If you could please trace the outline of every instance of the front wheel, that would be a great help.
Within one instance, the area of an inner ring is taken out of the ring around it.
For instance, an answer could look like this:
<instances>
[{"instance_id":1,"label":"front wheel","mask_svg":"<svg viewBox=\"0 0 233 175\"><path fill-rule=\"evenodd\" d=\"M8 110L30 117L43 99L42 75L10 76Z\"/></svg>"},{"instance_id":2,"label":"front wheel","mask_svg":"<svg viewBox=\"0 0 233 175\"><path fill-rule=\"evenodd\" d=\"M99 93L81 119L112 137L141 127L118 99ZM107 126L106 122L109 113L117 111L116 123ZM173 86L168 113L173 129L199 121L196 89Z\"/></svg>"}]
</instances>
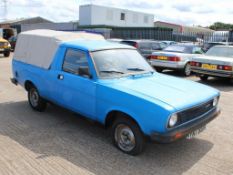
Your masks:
<instances>
[{"instance_id":1,"label":"front wheel","mask_svg":"<svg viewBox=\"0 0 233 175\"><path fill-rule=\"evenodd\" d=\"M112 137L114 145L123 152L132 155L137 155L141 153L143 151L145 143L144 136L139 127L135 122L127 118L117 118L112 127Z\"/></svg>"},{"instance_id":2,"label":"front wheel","mask_svg":"<svg viewBox=\"0 0 233 175\"><path fill-rule=\"evenodd\" d=\"M4 57L9 57L10 55L10 50L9 52L5 52L4 55Z\"/></svg>"},{"instance_id":3,"label":"front wheel","mask_svg":"<svg viewBox=\"0 0 233 175\"><path fill-rule=\"evenodd\" d=\"M33 109L37 111L41 112L45 110L47 105L46 101L40 97L38 90L33 86L28 90L28 100L29 104L32 108Z\"/></svg>"}]
</instances>

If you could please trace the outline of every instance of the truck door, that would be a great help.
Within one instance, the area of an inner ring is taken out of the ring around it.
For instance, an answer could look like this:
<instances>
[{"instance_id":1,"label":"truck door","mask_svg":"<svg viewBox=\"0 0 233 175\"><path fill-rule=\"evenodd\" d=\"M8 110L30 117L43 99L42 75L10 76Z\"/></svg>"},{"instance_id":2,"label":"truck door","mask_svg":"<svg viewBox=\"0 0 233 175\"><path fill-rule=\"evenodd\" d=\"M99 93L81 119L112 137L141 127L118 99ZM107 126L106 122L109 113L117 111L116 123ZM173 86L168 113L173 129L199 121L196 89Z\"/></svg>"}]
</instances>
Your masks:
<instances>
[{"instance_id":1,"label":"truck door","mask_svg":"<svg viewBox=\"0 0 233 175\"><path fill-rule=\"evenodd\" d=\"M80 72L80 68L86 71L90 71L90 62L89 57L87 53L83 51L75 49L67 49L64 57L61 71L57 72L57 78L56 82L58 90L57 89L58 94L58 98L56 101L63 106L71 110L79 113L93 119L95 118L96 96L96 85L94 81L89 77Z\"/></svg>"}]
</instances>

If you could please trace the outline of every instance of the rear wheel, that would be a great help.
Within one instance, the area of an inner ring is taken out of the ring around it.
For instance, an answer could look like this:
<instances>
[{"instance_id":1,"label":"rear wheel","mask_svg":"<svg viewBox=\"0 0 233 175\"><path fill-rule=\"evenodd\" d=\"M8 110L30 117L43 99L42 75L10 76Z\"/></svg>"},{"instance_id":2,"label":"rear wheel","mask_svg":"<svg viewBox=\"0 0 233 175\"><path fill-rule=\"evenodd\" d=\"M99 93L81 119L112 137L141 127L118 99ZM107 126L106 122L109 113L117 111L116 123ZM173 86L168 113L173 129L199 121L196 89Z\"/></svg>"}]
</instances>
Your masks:
<instances>
[{"instance_id":1,"label":"rear wheel","mask_svg":"<svg viewBox=\"0 0 233 175\"><path fill-rule=\"evenodd\" d=\"M125 153L132 155L137 155L141 153L143 151L145 143L144 136L139 127L135 122L129 119L124 117L119 117L121 118L117 118L113 124L112 129L112 137L114 145L120 150L124 152Z\"/></svg>"},{"instance_id":2,"label":"rear wheel","mask_svg":"<svg viewBox=\"0 0 233 175\"><path fill-rule=\"evenodd\" d=\"M37 111L41 112L45 110L47 105L46 101L40 97L38 90L33 86L32 85L28 91L28 100L29 104L32 108L33 109Z\"/></svg>"},{"instance_id":3,"label":"rear wheel","mask_svg":"<svg viewBox=\"0 0 233 175\"><path fill-rule=\"evenodd\" d=\"M185 66L184 71L183 69L183 74L186 76L190 76L191 74L191 67L189 63L188 62Z\"/></svg>"},{"instance_id":4,"label":"rear wheel","mask_svg":"<svg viewBox=\"0 0 233 175\"><path fill-rule=\"evenodd\" d=\"M162 68L155 68L157 72L161 73L163 70Z\"/></svg>"},{"instance_id":5,"label":"rear wheel","mask_svg":"<svg viewBox=\"0 0 233 175\"><path fill-rule=\"evenodd\" d=\"M203 81L207 81L208 80L208 76L206 75L200 75L200 79Z\"/></svg>"},{"instance_id":6,"label":"rear wheel","mask_svg":"<svg viewBox=\"0 0 233 175\"><path fill-rule=\"evenodd\" d=\"M233 85L233 78L232 77L229 81L231 82L229 83Z\"/></svg>"}]
</instances>

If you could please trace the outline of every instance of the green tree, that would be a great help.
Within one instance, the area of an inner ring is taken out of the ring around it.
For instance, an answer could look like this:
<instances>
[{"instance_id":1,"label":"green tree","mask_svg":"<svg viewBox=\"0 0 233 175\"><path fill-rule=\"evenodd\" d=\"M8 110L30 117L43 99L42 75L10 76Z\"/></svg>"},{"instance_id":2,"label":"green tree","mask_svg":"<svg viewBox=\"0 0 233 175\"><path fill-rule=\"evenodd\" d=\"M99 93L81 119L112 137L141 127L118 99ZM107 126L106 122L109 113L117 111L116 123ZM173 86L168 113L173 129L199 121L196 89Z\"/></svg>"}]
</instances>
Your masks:
<instances>
[{"instance_id":1,"label":"green tree","mask_svg":"<svg viewBox=\"0 0 233 175\"><path fill-rule=\"evenodd\" d=\"M220 22L216 22L210 26L209 27L210 29L215 30L233 30L233 24L229 24Z\"/></svg>"}]
</instances>

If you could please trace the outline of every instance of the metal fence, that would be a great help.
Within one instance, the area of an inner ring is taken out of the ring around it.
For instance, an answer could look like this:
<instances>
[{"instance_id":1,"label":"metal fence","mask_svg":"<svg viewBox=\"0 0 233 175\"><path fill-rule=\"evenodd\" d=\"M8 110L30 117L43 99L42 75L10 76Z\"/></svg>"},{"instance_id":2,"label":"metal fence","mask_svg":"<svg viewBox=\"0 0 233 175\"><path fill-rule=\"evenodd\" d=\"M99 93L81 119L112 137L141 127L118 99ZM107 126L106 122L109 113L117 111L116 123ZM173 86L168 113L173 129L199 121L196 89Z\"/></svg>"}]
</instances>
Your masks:
<instances>
[{"instance_id":1,"label":"metal fence","mask_svg":"<svg viewBox=\"0 0 233 175\"><path fill-rule=\"evenodd\" d=\"M208 42L233 42L233 31L218 31L210 33L175 33L171 30L173 29L154 27L149 28L145 27L138 27L140 28L132 27L121 27L101 26L88 26L84 27L78 27L78 30L84 30L88 31L97 32L101 34L107 38L131 39L141 39L162 40L167 40L179 42L185 41L188 42L197 42L201 43Z\"/></svg>"},{"instance_id":2,"label":"metal fence","mask_svg":"<svg viewBox=\"0 0 233 175\"><path fill-rule=\"evenodd\" d=\"M113 38L131 39L146 39L163 40L171 40L172 38L172 31L171 29L159 28L122 28L118 27L120 28L112 28L111 32L110 33L110 37Z\"/></svg>"}]
</instances>

